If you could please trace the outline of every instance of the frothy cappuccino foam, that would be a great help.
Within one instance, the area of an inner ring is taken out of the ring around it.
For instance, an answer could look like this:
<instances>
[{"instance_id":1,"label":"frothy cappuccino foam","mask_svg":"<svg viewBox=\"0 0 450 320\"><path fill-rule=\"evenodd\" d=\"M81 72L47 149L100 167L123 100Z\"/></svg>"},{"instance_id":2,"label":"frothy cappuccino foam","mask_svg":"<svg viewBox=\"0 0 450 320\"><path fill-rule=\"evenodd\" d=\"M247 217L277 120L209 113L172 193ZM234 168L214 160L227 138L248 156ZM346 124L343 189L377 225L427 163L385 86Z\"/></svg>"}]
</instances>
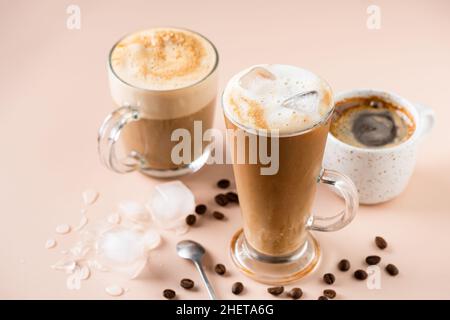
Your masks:
<instances>
[{"instance_id":1,"label":"frothy cappuccino foam","mask_svg":"<svg viewBox=\"0 0 450 320\"><path fill-rule=\"evenodd\" d=\"M238 125L253 129L279 130L279 134L289 134L308 129L319 123L328 117L333 107L333 99L331 90L327 83L317 76L309 71L288 65L274 64L262 64L253 66L235 75L228 83L224 92L223 100L224 108L227 117Z\"/></svg>"},{"instance_id":2,"label":"frothy cappuccino foam","mask_svg":"<svg viewBox=\"0 0 450 320\"><path fill-rule=\"evenodd\" d=\"M186 87L196 83L206 77L212 70L216 63L216 58L215 50L211 43L196 33L185 30L173 28L155 28L134 33L123 38L114 48L111 54L111 65L118 77L129 84L143 89L154 90L168 90Z\"/></svg>"},{"instance_id":3,"label":"frothy cappuccino foam","mask_svg":"<svg viewBox=\"0 0 450 320\"><path fill-rule=\"evenodd\" d=\"M215 99L217 91L217 71L218 55L213 45L204 37L194 32L186 30L173 28L153 28L128 35L116 44L111 51L108 67L108 73L112 98L117 106L130 106L139 109L141 118L165 120L179 118L194 114L210 104Z\"/></svg>"}]
</instances>

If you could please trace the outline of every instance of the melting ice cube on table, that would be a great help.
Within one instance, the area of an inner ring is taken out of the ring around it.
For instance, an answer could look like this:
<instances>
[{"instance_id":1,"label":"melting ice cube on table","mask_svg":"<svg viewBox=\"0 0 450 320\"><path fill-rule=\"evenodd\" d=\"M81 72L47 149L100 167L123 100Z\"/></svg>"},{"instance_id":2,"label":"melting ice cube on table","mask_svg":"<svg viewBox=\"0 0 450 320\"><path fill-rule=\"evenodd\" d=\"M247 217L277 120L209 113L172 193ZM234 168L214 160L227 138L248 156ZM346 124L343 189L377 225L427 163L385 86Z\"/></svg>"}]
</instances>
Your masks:
<instances>
[{"instance_id":1,"label":"melting ice cube on table","mask_svg":"<svg viewBox=\"0 0 450 320\"><path fill-rule=\"evenodd\" d=\"M149 210L153 219L161 228L174 230L178 233L184 233L187 229L185 221L186 216L193 213L195 209L195 198L189 188L180 181L174 181L160 184L155 187L146 206Z\"/></svg>"},{"instance_id":2,"label":"melting ice cube on table","mask_svg":"<svg viewBox=\"0 0 450 320\"><path fill-rule=\"evenodd\" d=\"M144 250L142 239L142 237L139 233L129 229L118 227L102 234L98 241L97 246L98 254L110 262L116 264L131 264L142 257Z\"/></svg>"},{"instance_id":3,"label":"melting ice cube on table","mask_svg":"<svg viewBox=\"0 0 450 320\"><path fill-rule=\"evenodd\" d=\"M160 242L159 235L156 233L149 237L147 235L135 230L119 226L117 226L103 233L97 241L97 255L100 260L100 264L108 269L120 272L127 274L130 278L134 278L140 274L147 264L148 256L148 251L156 246Z\"/></svg>"},{"instance_id":4,"label":"melting ice cube on table","mask_svg":"<svg viewBox=\"0 0 450 320\"><path fill-rule=\"evenodd\" d=\"M147 250L151 250L157 247L161 242L161 236L156 231L152 230L148 230L143 236L143 242L144 246Z\"/></svg>"},{"instance_id":5,"label":"melting ice cube on table","mask_svg":"<svg viewBox=\"0 0 450 320\"><path fill-rule=\"evenodd\" d=\"M288 98L282 102L281 106L297 111L308 114L314 113L318 111L319 103L319 95L317 91L308 91L306 92L302 92L294 95Z\"/></svg>"},{"instance_id":6,"label":"melting ice cube on table","mask_svg":"<svg viewBox=\"0 0 450 320\"><path fill-rule=\"evenodd\" d=\"M141 203L133 201L123 201L118 204L120 212L126 217L124 218L126 218L134 222L147 222L150 218L148 210L144 207Z\"/></svg>"}]
</instances>

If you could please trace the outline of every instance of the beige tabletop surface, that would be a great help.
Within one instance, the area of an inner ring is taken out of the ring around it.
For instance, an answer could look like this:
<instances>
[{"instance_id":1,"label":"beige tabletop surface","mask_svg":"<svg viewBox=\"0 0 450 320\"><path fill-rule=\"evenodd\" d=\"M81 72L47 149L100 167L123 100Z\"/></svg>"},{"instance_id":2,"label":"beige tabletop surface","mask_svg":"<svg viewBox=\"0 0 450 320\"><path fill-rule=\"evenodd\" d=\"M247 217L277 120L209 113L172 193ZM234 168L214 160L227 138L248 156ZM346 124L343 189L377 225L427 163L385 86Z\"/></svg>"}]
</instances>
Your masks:
<instances>
[{"instance_id":1,"label":"beige tabletop surface","mask_svg":"<svg viewBox=\"0 0 450 320\"><path fill-rule=\"evenodd\" d=\"M450 5L450 1L286 1L136 0L14 1L0 0L0 28L1 32L0 73L0 200L0 299L109 299L104 287L115 283L129 290L118 299L161 299L163 289L174 288L180 299L207 299L207 294L193 266L177 257L174 247L178 240L188 238L199 241L207 248L206 269L219 297L225 299L270 299L265 286L248 279L233 266L228 250L230 238L241 225L239 208L233 205L222 210L228 218L222 222L205 215L185 236L162 231L163 245L151 252L149 266L139 278L130 280L114 273L93 272L90 278L82 283L81 290L67 290L66 275L50 268L77 239L76 231L64 236L55 234L55 227L63 222L76 226L80 220L81 194L86 189L98 190L100 196L89 212L91 220L100 219L113 211L121 200L145 201L158 181L136 173L121 175L109 171L98 161L96 136L100 123L113 108L107 82L105 63L108 51L114 42L128 32L154 26L179 26L199 31L215 42L220 54L220 91L233 73L256 63L282 63L300 66L313 71L329 81L335 92L361 87L386 89L435 109L437 124L421 145L414 174L405 192L393 201L380 205L361 207L354 221L340 232L315 234L324 250L321 264L315 273L287 287L299 286L305 292L304 299L316 299L326 287L320 278L327 272L335 272L337 280L333 286L341 299L450 299L450 281L447 277L450 266L450 132ZM370 254L381 254L383 263L392 262L400 268L400 274L394 278L382 271L380 289L369 289L365 283L354 280L351 273L338 272L336 265L341 258L349 258L353 268L364 267L364 257ZM213 196L220 191L215 185L219 178L234 178L229 165L212 165L181 179L194 192L197 201L214 209ZM341 200L327 190L319 188L315 208L317 212L334 212L342 206ZM67 9L72 3L80 8L82 28L73 30L66 28ZM375 3L381 11L380 28L374 30L367 27L368 7ZM187 292L178 286L184 276L197 282L197 290ZM388 240L389 248L382 252L374 246L373 237L380 234ZM233 295L230 288L234 281L241 281L247 289L238 297ZM221 277L211 270L218 261L228 266L227 276ZM224 129L222 113L217 105L216 127ZM57 247L47 251L44 246L48 238L57 239Z\"/></svg>"}]
</instances>

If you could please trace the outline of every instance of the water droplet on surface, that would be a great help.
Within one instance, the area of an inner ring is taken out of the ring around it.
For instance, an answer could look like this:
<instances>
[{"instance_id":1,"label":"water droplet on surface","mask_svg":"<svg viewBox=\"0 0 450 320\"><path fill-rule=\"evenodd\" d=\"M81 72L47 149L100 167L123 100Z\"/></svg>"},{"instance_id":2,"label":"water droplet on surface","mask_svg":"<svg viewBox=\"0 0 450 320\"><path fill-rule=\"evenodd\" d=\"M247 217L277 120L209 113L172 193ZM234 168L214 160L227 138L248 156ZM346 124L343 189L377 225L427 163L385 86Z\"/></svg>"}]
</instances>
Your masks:
<instances>
[{"instance_id":1,"label":"water droplet on surface","mask_svg":"<svg viewBox=\"0 0 450 320\"><path fill-rule=\"evenodd\" d=\"M87 189L89 190L85 190L82 194L83 201L85 205L91 205L96 202L97 198L98 200L99 193L96 191L92 189Z\"/></svg>"},{"instance_id":2,"label":"water droplet on surface","mask_svg":"<svg viewBox=\"0 0 450 320\"><path fill-rule=\"evenodd\" d=\"M105 288L105 291L108 295L113 296L120 296L124 293L124 289L121 286L117 285L110 285Z\"/></svg>"},{"instance_id":3,"label":"water droplet on surface","mask_svg":"<svg viewBox=\"0 0 450 320\"><path fill-rule=\"evenodd\" d=\"M47 249L51 249L55 247L56 247L57 243L56 240L52 239L48 239L45 244L45 248Z\"/></svg>"},{"instance_id":4,"label":"water droplet on surface","mask_svg":"<svg viewBox=\"0 0 450 320\"><path fill-rule=\"evenodd\" d=\"M121 218L119 214L118 213L114 213L114 214L109 215L107 219L108 223L113 224L119 224L121 220Z\"/></svg>"},{"instance_id":5,"label":"water droplet on surface","mask_svg":"<svg viewBox=\"0 0 450 320\"><path fill-rule=\"evenodd\" d=\"M78 226L75 229L75 231L79 231L84 228L87 224L88 222L88 218L84 215L83 215L80 221Z\"/></svg>"},{"instance_id":6,"label":"water droplet on surface","mask_svg":"<svg viewBox=\"0 0 450 320\"><path fill-rule=\"evenodd\" d=\"M87 280L90 276L91 273L89 267L85 265L86 266L82 266L79 270L79 276L81 280Z\"/></svg>"},{"instance_id":7,"label":"water droplet on surface","mask_svg":"<svg viewBox=\"0 0 450 320\"><path fill-rule=\"evenodd\" d=\"M55 233L62 234L66 234L70 232L71 230L71 229L70 225L66 224L60 224L62 225L58 225L55 230L57 232Z\"/></svg>"}]
</instances>

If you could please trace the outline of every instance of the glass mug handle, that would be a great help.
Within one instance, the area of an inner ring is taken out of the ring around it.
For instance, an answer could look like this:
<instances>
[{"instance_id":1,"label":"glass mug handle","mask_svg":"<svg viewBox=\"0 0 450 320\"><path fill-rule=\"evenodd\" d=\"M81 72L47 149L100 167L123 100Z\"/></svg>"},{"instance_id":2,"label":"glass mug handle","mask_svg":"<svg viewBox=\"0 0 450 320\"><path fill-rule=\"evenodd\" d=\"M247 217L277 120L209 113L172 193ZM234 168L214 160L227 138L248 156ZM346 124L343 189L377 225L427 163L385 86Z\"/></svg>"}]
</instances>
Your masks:
<instances>
[{"instance_id":1,"label":"glass mug handle","mask_svg":"<svg viewBox=\"0 0 450 320\"><path fill-rule=\"evenodd\" d=\"M140 117L139 112L136 108L125 106L117 109L111 113L106 117L99 130L98 137L98 152L102 163L108 168L119 173L125 173L137 170L143 165L143 157L136 151L131 151L129 155L123 160L119 159L116 152L116 144L120 137L123 128L129 123L139 120Z\"/></svg>"},{"instance_id":2,"label":"glass mug handle","mask_svg":"<svg viewBox=\"0 0 450 320\"><path fill-rule=\"evenodd\" d=\"M326 232L331 231L336 231L343 228L351 222L355 216L359 204L358 193L356 187L351 179L345 175L333 170L322 169L318 182L332 186L344 198L345 204L345 209L333 216L329 217L324 217L312 215L308 221L307 228L311 230L322 231Z\"/></svg>"}]
</instances>

